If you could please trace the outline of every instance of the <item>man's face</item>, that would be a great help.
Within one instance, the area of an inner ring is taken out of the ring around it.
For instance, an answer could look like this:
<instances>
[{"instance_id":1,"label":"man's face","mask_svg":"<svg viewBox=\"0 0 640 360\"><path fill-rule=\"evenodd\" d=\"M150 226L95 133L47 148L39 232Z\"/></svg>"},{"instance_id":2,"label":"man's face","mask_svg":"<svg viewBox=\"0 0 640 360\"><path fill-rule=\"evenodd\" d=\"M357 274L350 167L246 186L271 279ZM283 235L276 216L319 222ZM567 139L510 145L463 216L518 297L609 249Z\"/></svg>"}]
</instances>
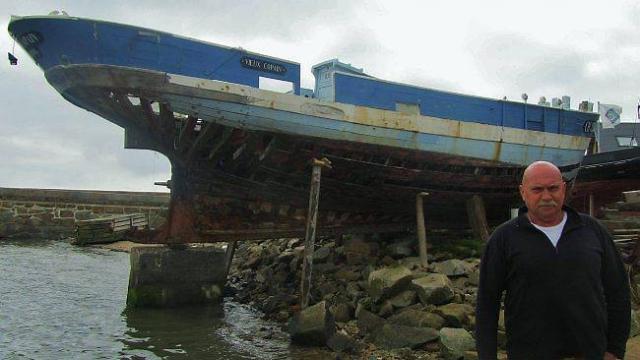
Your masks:
<instances>
[{"instance_id":1,"label":"man's face","mask_svg":"<svg viewBox=\"0 0 640 360\"><path fill-rule=\"evenodd\" d=\"M562 208L565 196L565 184L558 170L548 166L538 166L531 169L520 186L520 193L528 209L530 218L533 223L543 226L550 226L557 225L562 219Z\"/></svg>"}]
</instances>

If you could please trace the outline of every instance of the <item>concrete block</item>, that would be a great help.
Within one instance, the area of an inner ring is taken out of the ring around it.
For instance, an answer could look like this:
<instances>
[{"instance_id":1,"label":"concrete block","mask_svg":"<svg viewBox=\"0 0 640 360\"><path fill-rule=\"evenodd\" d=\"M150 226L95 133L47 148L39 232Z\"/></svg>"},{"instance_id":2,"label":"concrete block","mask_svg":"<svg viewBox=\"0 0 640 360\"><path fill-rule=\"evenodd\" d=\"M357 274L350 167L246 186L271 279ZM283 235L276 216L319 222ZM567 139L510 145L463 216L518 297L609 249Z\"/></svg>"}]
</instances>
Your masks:
<instances>
[{"instance_id":1,"label":"concrete block","mask_svg":"<svg viewBox=\"0 0 640 360\"><path fill-rule=\"evenodd\" d=\"M307 308L294 315L289 322L289 332L291 336L291 341L300 345L315 346L324 346L336 331L335 321L326 302L322 302Z\"/></svg>"},{"instance_id":2,"label":"concrete block","mask_svg":"<svg viewBox=\"0 0 640 360\"><path fill-rule=\"evenodd\" d=\"M225 251L214 247L187 247L180 249L165 247L133 247L130 254L131 268L127 301L127 307L173 307L185 305L216 303L220 301L225 282Z\"/></svg>"},{"instance_id":3,"label":"concrete block","mask_svg":"<svg viewBox=\"0 0 640 360\"><path fill-rule=\"evenodd\" d=\"M623 192L625 202L630 203L640 203L640 190L636 191Z\"/></svg>"}]
</instances>

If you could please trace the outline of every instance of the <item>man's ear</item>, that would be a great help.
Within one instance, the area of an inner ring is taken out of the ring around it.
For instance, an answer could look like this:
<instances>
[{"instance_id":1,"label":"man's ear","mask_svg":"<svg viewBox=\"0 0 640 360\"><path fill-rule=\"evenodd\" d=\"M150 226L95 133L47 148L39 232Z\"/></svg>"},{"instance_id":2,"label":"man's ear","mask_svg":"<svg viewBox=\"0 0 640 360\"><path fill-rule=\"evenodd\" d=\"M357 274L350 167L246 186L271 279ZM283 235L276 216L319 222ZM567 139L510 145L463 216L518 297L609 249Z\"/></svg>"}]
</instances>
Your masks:
<instances>
[{"instance_id":1,"label":"man's ear","mask_svg":"<svg viewBox=\"0 0 640 360\"><path fill-rule=\"evenodd\" d=\"M519 186L519 190L521 197L523 200L523 202L525 198L524 195L524 189L522 184L520 185Z\"/></svg>"}]
</instances>

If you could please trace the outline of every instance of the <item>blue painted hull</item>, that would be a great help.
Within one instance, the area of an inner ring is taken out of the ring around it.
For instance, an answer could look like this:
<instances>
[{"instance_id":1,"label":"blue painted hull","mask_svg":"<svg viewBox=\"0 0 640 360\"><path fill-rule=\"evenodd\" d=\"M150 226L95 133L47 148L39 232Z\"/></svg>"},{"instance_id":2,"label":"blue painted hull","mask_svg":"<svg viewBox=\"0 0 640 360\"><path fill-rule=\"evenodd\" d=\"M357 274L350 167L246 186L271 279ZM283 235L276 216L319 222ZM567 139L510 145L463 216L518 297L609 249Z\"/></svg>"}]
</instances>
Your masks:
<instances>
[{"instance_id":1,"label":"blue painted hull","mask_svg":"<svg viewBox=\"0 0 640 360\"><path fill-rule=\"evenodd\" d=\"M258 87L260 76L292 83L293 94L300 94L300 67L297 63L248 52L240 48L232 48L181 37L158 31L109 22L67 17L26 17L13 20L9 26L9 32L32 57L44 71L58 65L87 64L100 64L152 70L198 78L216 80ZM335 72L332 86L334 95L329 101L387 110L396 110L397 103L417 105L421 115L454 120L529 130L586 137L591 136L591 125L597 118L596 114L581 112L459 94L388 82L373 78ZM256 61L281 68L284 72L268 71L264 68L247 66L247 61Z\"/></svg>"},{"instance_id":2,"label":"blue painted hull","mask_svg":"<svg viewBox=\"0 0 640 360\"><path fill-rule=\"evenodd\" d=\"M104 64L134 68L154 70L207 79L214 79L258 87L260 76L292 83L294 92L300 94L300 64L249 52L239 48L231 48L176 36L168 33L115 23L93 20L63 17L25 17L11 21L8 29L13 38L24 48L41 68L46 71L57 65L86 64ZM241 61L245 56L250 58L281 66L287 70L283 74L246 68Z\"/></svg>"}]
</instances>

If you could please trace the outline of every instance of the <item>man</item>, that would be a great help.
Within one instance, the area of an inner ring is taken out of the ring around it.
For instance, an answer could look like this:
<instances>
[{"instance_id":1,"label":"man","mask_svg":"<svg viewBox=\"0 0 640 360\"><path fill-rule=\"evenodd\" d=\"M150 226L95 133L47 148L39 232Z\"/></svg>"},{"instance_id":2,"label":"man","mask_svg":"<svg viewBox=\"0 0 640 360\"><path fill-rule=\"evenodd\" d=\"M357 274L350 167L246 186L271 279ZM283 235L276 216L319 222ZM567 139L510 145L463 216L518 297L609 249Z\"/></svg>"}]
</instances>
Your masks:
<instances>
[{"instance_id":1,"label":"man","mask_svg":"<svg viewBox=\"0 0 640 360\"><path fill-rule=\"evenodd\" d=\"M476 314L476 341L479 359L497 359L497 326L502 294L505 290L505 318L507 341L507 352L509 359L533 359L540 360L569 358L600 359L623 359L630 326L630 310L629 289L624 267L610 235L595 219L563 205L565 196L565 185L558 167L548 162L539 161L530 165L524 172L520 192L526 206L520 209L519 216L499 226L490 237L481 262Z\"/></svg>"}]
</instances>

